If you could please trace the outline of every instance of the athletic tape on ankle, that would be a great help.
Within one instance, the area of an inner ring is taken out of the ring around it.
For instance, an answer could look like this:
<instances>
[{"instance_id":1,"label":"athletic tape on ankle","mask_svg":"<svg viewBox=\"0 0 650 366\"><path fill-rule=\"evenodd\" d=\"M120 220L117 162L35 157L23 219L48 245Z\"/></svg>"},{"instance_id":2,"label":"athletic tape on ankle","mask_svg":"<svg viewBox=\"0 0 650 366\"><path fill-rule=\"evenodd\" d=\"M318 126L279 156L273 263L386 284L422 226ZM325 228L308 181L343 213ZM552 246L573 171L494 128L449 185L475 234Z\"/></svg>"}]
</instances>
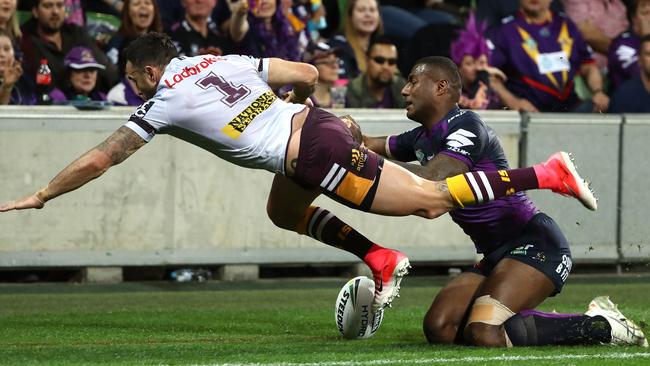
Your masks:
<instances>
[{"instance_id":1,"label":"athletic tape on ankle","mask_svg":"<svg viewBox=\"0 0 650 366\"><path fill-rule=\"evenodd\" d=\"M477 322L492 325L500 325L515 314L507 307L489 295L484 295L475 300L468 320L467 325Z\"/></svg>"},{"instance_id":2,"label":"athletic tape on ankle","mask_svg":"<svg viewBox=\"0 0 650 366\"><path fill-rule=\"evenodd\" d=\"M513 344L509 337L507 333L508 332L504 330L504 334L506 343L506 347L511 348L513 347Z\"/></svg>"}]
</instances>

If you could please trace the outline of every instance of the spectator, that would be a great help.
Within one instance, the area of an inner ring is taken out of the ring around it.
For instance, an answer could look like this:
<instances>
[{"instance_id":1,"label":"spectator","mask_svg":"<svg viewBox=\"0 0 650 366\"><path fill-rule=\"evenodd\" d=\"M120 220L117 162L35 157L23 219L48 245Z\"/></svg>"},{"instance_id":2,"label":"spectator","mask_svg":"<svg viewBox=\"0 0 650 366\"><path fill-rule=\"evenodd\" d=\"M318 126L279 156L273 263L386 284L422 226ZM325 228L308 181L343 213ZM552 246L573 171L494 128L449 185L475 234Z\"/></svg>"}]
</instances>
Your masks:
<instances>
[{"instance_id":1,"label":"spectator","mask_svg":"<svg viewBox=\"0 0 650 366\"><path fill-rule=\"evenodd\" d=\"M107 94L106 99L114 105L123 106L137 106L141 105L145 101L137 94L135 85L130 80L126 78L122 78L121 82L114 86Z\"/></svg>"},{"instance_id":2,"label":"spectator","mask_svg":"<svg viewBox=\"0 0 650 366\"><path fill-rule=\"evenodd\" d=\"M372 36L383 35L383 24L379 14L379 6L376 0L349 0L345 11L344 28L344 37L338 36L333 37L331 41L332 46L343 50L343 54L341 55L342 67L341 79L352 79L358 76L359 72L366 72L366 56Z\"/></svg>"},{"instance_id":3,"label":"spectator","mask_svg":"<svg viewBox=\"0 0 650 366\"><path fill-rule=\"evenodd\" d=\"M182 22L185 12L180 0L157 0L160 10L163 27L164 31L168 33L170 32L172 26L173 26L177 23ZM219 6L224 1L218 1L217 9ZM215 20L214 13L212 19Z\"/></svg>"},{"instance_id":4,"label":"spectator","mask_svg":"<svg viewBox=\"0 0 650 366\"><path fill-rule=\"evenodd\" d=\"M235 45L237 52L255 57L276 57L292 61L297 61L301 59L301 48L300 50L301 36L305 37L303 32L296 32L283 11L282 7L279 4L279 0L251 0L247 21L249 24L249 29L244 35L241 41ZM306 37L302 41L306 43Z\"/></svg>"},{"instance_id":5,"label":"spectator","mask_svg":"<svg viewBox=\"0 0 650 366\"><path fill-rule=\"evenodd\" d=\"M629 8L628 14L630 18L631 29L621 34L612 41L608 57L609 77L611 84L610 90L614 91L619 86L625 81L639 74L638 57L637 52L640 48L640 38L650 33L650 0L639 0L634 2L632 7Z\"/></svg>"},{"instance_id":6,"label":"spectator","mask_svg":"<svg viewBox=\"0 0 650 366\"><path fill-rule=\"evenodd\" d=\"M105 66L97 62L90 48L80 46L72 48L66 55L64 61L66 69L63 82L61 86L52 90L50 97L54 103L59 103L74 101L97 100L106 100L106 95L97 89L97 80L98 70L104 70Z\"/></svg>"},{"instance_id":7,"label":"spectator","mask_svg":"<svg viewBox=\"0 0 650 366\"><path fill-rule=\"evenodd\" d=\"M519 0L476 0L476 11L477 21L482 22L487 22L488 31L492 30L500 25L501 20L517 11L519 7ZM554 12L559 12L564 10L560 0L552 0L551 9Z\"/></svg>"},{"instance_id":8,"label":"spectator","mask_svg":"<svg viewBox=\"0 0 650 366\"><path fill-rule=\"evenodd\" d=\"M332 95L332 89L339 78L339 60L337 56L338 50L322 42L317 43L310 43L307 47L303 55L303 62L312 64L318 69L319 75L318 82L313 93L310 98L314 106L322 108L340 108L344 107L344 101L335 101Z\"/></svg>"},{"instance_id":9,"label":"spectator","mask_svg":"<svg viewBox=\"0 0 650 366\"><path fill-rule=\"evenodd\" d=\"M47 59L52 73L53 86L61 85L65 73L64 56L74 47L83 46L91 49L99 63L106 67L99 75L101 89L106 90L115 84L118 80L117 67L110 62L106 56L95 44L93 40L89 37L84 29L72 24L64 24L65 13L64 8L64 0L35 0L32 9L32 17L22 27L23 36L21 40L21 48L24 53L23 66L28 76L33 80L42 59Z\"/></svg>"},{"instance_id":10,"label":"spectator","mask_svg":"<svg viewBox=\"0 0 650 366\"><path fill-rule=\"evenodd\" d=\"M496 69L488 66L489 48L486 39L482 37L486 28L485 22L477 26L474 14L470 14L465 29L461 31L458 38L451 45L450 50L451 58L458 67L461 76L462 86L462 93L458 103L461 108L472 109L494 109L498 107L499 101L494 91L489 88L490 83L489 80L490 74L505 80L505 76Z\"/></svg>"},{"instance_id":11,"label":"spectator","mask_svg":"<svg viewBox=\"0 0 650 366\"><path fill-rule=\"evenodd\" d=\"M609 111L611 113L650 113L650 35L645 35L640 39L639 53L639 74L633 77L622 84L613 95Z\"/></svg>"},{"instance_id":12,"label":"spectator","mask_svg":"<svg viewBox=\"0 0 650 366\"><path fill-rule=\"evenodd\" d=\"M311 41L318 42L321 38L320 31L327 29L326 10L321 0L295 0L292 9L292 13L303 23L306 28L308 37Z\"/></svg>"},{"instance_id":13,"label":"spectator","mask_svg":"<svg viewBox=\"0 0 650 366\"><path fill-rule=\"evenodd\" d=\"M96 1L95 2L100 4L95 4L95 8L93 10L101 12L105 12L110 14L117 15L122 14L123 10L126 6L124 1L120 0L102 0L102 2L100 3Z\"/></svg>"},{"instance_id":14,"label":"spectator","mask_svg":"<svg viewBox=\"0 0 650 366\"><path fill-rule=\"evenodd\" d=\"M226 7L221 6L221 10L218 5L216 11L222 10L217 21L222 27L222 31L227 34L233 42L238 43L242 41L250 29L250 25L248 19L248 14L250 7L249 1L229 0L225 0Z\"/></svg>"},{"instance_id":15,"label":"spectator","mask_svg":"<svg viewBox=\"0 0 650 366\"><path fill-rule=\"evenodd\" d=\"M342 27L341 23L343 20L342 14L344 14L344 9L345 5L343 1L333 0L323 0L322 3L324 8L326 21L326 27L319 32L321 36L328 40L334 36Z\"/></svg>"},{"instance_id":16,"label":"spectator","mask_svg":"<svg viewBox=\"0 0 650 366\"><path fill-rule=\"evenodd\" d=\"M495 77L491 85L504 104L510 109L526 111L542 111L546 112L575 111L585 112L590 111L605 112L608 108L609 99L603 90L603 78L593 59L592 53L582 38L575 24L563 14L556 14L550 10L551 0L520 0L520 9L516 14L505 19L492 38L494 49L491 55L491 64L504 72L508 78L506 85ZM583 75L592 93L591 101L582 105L574 90L574 79L578 71Z\"/></svg>"},{"instance_id":17,"label":"spectator","mask_svg":"<svg viewBox=\"0 0 650 366\"><path fill-rule=\"evenodd\" d=\"M156 0L124 0L124 7L125 11L122 14L121 23L117 32L111 39L106 48L106 54L113 64L118 65L119 75L123 77L125 64L123 50L127 45L139 35L151 31L162 32L162 23L159 8Z\"/></svg>"},{"instance_id":18,"label":"spectator","mask_svg":"<svg viewBox=\"0 0 650 366\"><path fill-rule=\"evenodd\" d=\"M210 16L216 5L216 0L181 0L181 3L185 10L185 16L184 20L172 26L170 35L178 50L180 56L194 56L202 54L208 54L219 55L230 52L231 46L227 43L227 39L221 35L216 24Z\"/></svg>"},{"instance_id":19,"label":"spectator","mask_svg":"<svg viewBox=\"0 0 650 366\"><path fill-rule=\"evenodd\" d=\"M430 56L441 56L451 58L450 49L452 41L456 39L462 27L455 24L430 24L418 30L415 34L399 51L400 61L398 67L403 75L408 75L412 67L419 59Z\"/></svg>"},{"instance_id":20,"label":"spectator","mask_svg":"<svg viewBox=\"0 0 650 366\"><path fill-rule=\"evenodd\" d=\"M4 30L9 38L14 42L21 37L22 34L20 28L17 17L16 12L17 5L16 0L1 0L0 11L0 30Z\"/></svg>"},{"instance_id":21,"label":"spectator","mask_svg":"<svg viewBox=\"0 0 650 366\"><path fill-rule=\"evenodd\" d=\"M578 26L583 38L596 52L594 56L597 64L600 69L605 69L607 65L607 55L613 39L622 32L628 28L629 24L626 15L626 8L624 3L620 0L562 0L563 5L567 14L574 23Z\"/></svg>"},{"instance_id":22,"label":"spectator","mask_svg":"<svg viewBox=\"0 0 650 366\"><path fill-rule=\"evenodd\" d=\"M81 0L65 0L65 11L66 15L65 22L67 24L74 24L81 27L85 27L85 22L84 11L82 7L82 3Z\"/></svg>"},{"instance_id":23,"label":"spectator","mask_svg":"<svg viewBox=\"0 0 650 366\"><path fill-rule=\"evenodd\" d=\"M250 23L249 18L253 16L250 11L251 7L255 7L258 2L250 0L241 1L237 0L226 0L222 1L218 1L216 7L212 13L212 17L217 23L222 33L228 35L230 40L237 44L241 50L244 46L242 43L250 28ZM299 4L295 7L291 7L291 0L278 0L280 3L276 2L276 5L281 4L280 9L292 29L292 33L299 33L305 29L308 19L309 14L305 14L302 9L305 5ZM306 17L304 23L300 17ZM296 0L300 3L306 0ZM318 10L318 14L324 10ZM296 12L300 15L291 14ZM309 0L314 2L319 0ZM310 37L310 39L319 39Z\"/></svg>"},{"instance_id":24,"label":"spectator","mask_svg":"<svg viewBox=\"0 0 650 366\"><path fill-rule=\"evenodd\" d=\"M398 55L396 46L387 38L383 36L375 37L370 46L365 60L367 65L367 71L361 74L356 78L351 81L348 87L346 97L346 107L355 108L405 108L405 103L400 91L406 83L405 79L397 74L397 67Z\"/></svg>"},{"instance_id":25,"label":"spectator","mask_svg":"<svg viewBox=\"0 0 650 366\"><path fill-rule=\"evenodd\" d=\"M14 104L15 105L32 105L36 103L33 91L33 87L23 73L22 67L20 63L15 57L14 46L8 31L4 30L0 30L0 105Z\"/></svg>"},{"instance_id":26,"label":"spectator","mask_svg":"<svg viewBox=\"0 0 650 366\"><path fill-rule=\"evenodd\" d=\"M442 0L382 0L380 13L385 26L385 34L397 41L402 42L407 41L412 38L419 29L431 24L446 25L454 24L458 25L461 19L457 16L458 9Z\"/></svg>"}]
</instances>

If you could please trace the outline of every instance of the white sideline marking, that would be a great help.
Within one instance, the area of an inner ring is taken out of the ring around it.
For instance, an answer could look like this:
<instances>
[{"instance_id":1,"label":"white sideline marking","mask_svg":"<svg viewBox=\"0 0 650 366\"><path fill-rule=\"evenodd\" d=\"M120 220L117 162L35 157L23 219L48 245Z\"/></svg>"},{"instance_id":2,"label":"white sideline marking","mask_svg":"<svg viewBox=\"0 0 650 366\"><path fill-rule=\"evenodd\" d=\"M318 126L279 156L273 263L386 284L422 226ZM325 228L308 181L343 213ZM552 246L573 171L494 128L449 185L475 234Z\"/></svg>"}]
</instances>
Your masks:
<instances>
[{"instance_id":1,"label":"white sideline marking","mask_svg":"<svg viewBox=\"0 0 650 366\"><path fill-rule=\"evenodd\" d=\"M443 363L483 363L491 361L511 361L556 360L595 359L621 359L650 358L650 353L611 353L607 354L573 354L559 355L537 356L492 356L486 357L472 356L457 358L438 358L416 359L397 359L391 360L387 359L381 360L353 361L340 361L305 363L293 363L289 362L271 363L229 363L207 364L200 365L196 364L191 366L352 366L375 365L398 364L420 364Z\"/></svg>"}]
</instances>

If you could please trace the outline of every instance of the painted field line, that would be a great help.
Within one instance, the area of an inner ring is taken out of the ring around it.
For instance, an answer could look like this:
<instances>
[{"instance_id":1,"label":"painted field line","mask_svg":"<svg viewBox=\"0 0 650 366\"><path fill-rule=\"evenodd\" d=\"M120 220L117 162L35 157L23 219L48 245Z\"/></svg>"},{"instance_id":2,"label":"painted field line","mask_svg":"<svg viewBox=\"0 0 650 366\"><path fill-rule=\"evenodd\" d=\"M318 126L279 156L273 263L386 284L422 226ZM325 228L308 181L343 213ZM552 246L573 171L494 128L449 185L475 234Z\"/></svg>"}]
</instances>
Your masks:
<instances>
[{"instance_id":1,"label":"painted field line","mask_svg":"<svg viewBox=\"0 0 650 366\"><path fill-rule=\"evenodd\" d=\"M641 352L637 353L616 353L594 354L569 354L557 355L535 356L508 356L504 355L500 356L472 356L456 358L437 358L415 359L388 359L357 361L333 361L329 362L297 363L286 362L274 363L234 363L196 364L191 366L353 366L376 365L399 364L435 364L458 363L468 364L469 363L483 363L493 361L507 361L511 362L522 361L546 361L569 360L592 359L625 359L650 358L650 353L646 352Z\"/></svg>"}]
</instances>

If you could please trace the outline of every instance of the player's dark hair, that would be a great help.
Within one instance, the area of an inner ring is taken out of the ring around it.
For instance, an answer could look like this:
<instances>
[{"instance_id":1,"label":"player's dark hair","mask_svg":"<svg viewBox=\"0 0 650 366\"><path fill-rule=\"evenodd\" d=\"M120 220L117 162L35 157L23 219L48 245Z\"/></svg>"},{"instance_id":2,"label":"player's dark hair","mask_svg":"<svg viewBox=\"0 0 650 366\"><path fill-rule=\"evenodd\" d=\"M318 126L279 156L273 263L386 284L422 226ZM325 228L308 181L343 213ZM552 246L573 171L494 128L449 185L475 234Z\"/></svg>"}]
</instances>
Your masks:
<instances>
[{"instance_id":1,"label":"player's dark hair","mask_svg":"<svg viewBox=\"0 0 650 366\"><path fill-rule=\"evenodd\" d=\"M366 53L367 56L369 56L373 49L375 45L381 44L382 45L391 45L396 47L396 44L388 37L384 35L375 35L371 37Z\"/></svg>"},{"instance_id":2,"label":"player's dark hair","mask_svg":"<svg viewBox=\"0 0 650 366\"><path fill-rule=\"evenodd\" d=\"M163 33L154 32L151 32L140 35L125 48L125 57L126 61L131 63L135 68L142 68L147 65L154 65L162 68L168 64L172 59L178 56L176 47L169 36Z\"/></svg>"},{"instance_id":3,"label":"player's dark hair","mask_svg":"<svg viewBox=\"0 0 650 366\"><path fill-rule=\"evenodd\" d=\"M433 78L442 79L447 80L452 91L457 92L459 97L462 89L461 77L457 66L450 58L439 56L430 56L419 59L415 64L414 68L420 65L426 65L426 73Z\"/></svg>"}]
</instances>

